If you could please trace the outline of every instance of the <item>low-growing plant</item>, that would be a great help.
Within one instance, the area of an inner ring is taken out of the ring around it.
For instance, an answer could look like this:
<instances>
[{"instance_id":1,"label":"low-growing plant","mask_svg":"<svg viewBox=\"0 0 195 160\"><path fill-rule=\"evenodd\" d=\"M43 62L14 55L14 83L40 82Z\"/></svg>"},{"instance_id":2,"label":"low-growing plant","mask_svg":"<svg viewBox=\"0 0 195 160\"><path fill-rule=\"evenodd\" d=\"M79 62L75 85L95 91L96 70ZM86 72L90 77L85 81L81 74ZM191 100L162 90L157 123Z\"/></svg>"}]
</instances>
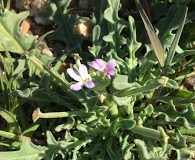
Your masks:
<instances>
[{"instance_id":1,"label":"low-growing plant","mask_svg":"<svg viewBox=\"0 0 195 160\"><path fill-rule=\"evenodd\" d=\"M179 0L174 2L158 1L151 1L151 5L143 0L143 5L137 0L130 4L136 6L138 12L130 12L127 17L123 12L129 10L128 1L108 0L91 0L89 4L83 2L82 8L88 5L92 7L92 18L85 17L80 14L69 13L71 0L61 1L51 0L49 7L43 14L49 21L57 24L57 28L36 40L31 36L19 33L19 26L21 22L29 13L25 11L17 14L5 9L1 6L0 21L1 81L1 100L0 113L1 117L0 134L1 138L0 147L0 160L6 160L43 159L47 160L56 159L77 159L81 160L94 159L128 160L177 159L190 159L195 158L195 123L195 114L194 105L195 99L193 79L195 74L193 70L195 49L186 47L194 39L193 35L187 28L194 20L195 14L189 6L195 2ZM51 58L43 55L37 47L40 43L46 46L44 40L46 36L51 42L56 40L65 42L65 48L60 55ZM91 36L87 38L75 32L74 27L79 22L86 22L93 26ZM61 67L66 62L65 72L60 72ZM149 4L153 11L149 13ZM186 34L189 40L184 41ZM159 12L160 8L166 11ZM151 23L153 18L155 22Z\"/></svg>"}]
</instances>

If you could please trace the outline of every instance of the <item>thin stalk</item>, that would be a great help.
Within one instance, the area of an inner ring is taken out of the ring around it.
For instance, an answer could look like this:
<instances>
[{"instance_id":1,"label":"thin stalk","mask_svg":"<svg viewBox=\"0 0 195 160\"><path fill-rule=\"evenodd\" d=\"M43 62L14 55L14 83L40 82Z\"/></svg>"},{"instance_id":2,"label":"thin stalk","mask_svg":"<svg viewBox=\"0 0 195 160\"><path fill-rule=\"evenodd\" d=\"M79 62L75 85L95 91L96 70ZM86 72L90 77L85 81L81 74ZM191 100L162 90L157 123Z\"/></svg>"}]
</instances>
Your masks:
<instances>
[{"instance_id":1,"label":"thin stalk","mask_svg":"<svg viewBox=\"0 0 195 160\"><path fill-rule=\"evenodd\" d=\"M32 115L32 118L35 123L39 118L47 119L50 118L59 118L68 117L72 117L85 114L86 112L83 110L76 111L64 112L58 112L42 113L40 110L40 108L38 108L35 110L34 111Z\"/></svg>"}]
</instances>

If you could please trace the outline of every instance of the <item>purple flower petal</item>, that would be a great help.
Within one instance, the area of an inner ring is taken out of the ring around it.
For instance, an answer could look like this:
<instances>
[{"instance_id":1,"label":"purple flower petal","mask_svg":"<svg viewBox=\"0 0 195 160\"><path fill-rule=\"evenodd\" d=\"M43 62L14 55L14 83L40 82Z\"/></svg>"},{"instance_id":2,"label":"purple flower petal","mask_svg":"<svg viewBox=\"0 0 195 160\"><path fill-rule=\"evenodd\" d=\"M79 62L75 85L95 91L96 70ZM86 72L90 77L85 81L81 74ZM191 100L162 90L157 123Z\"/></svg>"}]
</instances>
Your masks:
<instances>
[{"instance_id":1,"label":"purple flower petal","mask_svg":"<svg viewBox=\"0 0 195 160\"><path fill-rule=\"evenodd\" d=\"M112 77L108 74L106 74L106 78L109 79Z\"/></svg>"},{"instance_id":2,"label":"purple flower petal","mask_svg":"<svg viewBox=\"0 0 195 160\"><path fill-rule=\"evenodd\" d=\"M95 83L92 81L87 81L84 85L88 88L94 88L95 87Z\"/></svg>"},{"instance_id":3,"label":"purple flower petal","mask_svg":"<svg viewBox=\"0 0 195 160\"><path fill-rule=\"evenodd\" d=\"M82 81L80 74L78 72L71 68L69 68L68 67L67 72L71 78L72 78L76 81Z\"/></svg>"},{"instance_id":4,"label":"purple flower petal","mask_svg":"<svg viewBox=\"0 0 195 160\"><path fill-rule=\"evenodd\" d=\"M108 69L107 71L106 69L106 73L113 76L115 73L116 72L112 69Z\"/></svg>"},{"instance_id":5,"label":"purple flower petal","mask_svg":"<svg viewBox=\"0 0 195 160\"><path fill-rule=\"evenodd\" d=\"M88 78L88 72L87 68L84 64L80 64L79 66L79 70L80 76L82 79L83 81L87 76Z\"/></svg>"},{"instance_id":6,"label":"purple flower petal","mask_svg":"<svg viewBox=\"0 0 195 160\"><path fill-rule=\"evenodd\" d=\"M71 90L77 91L81 89L82 89L83 85L81 82L77 82L79 83L72 84L70 87Z\"/></svg>"},{"instance_id":7,"label":"purple flower petal","mask_svg":"<svg viewBox=\"0 0 195 160\"><path fill-rule=\"evenodd\" d=\"M117 64L115 60L116 59L111 59L107 64L106 68L109 69L111 69L117 66Z\"/></svg>"},{"instance_id":8,"label":"purple flower petal","mask_svg":"<svg viewBox=\"0 0 195 160\"><path fill-rule=\"evenodd\" d=\"M97 70L99 71L103 71L106 67L106 63L101 59L96 59L96 60L91 62L91 67L92 67Z\"/></svg>"}]
</instances>

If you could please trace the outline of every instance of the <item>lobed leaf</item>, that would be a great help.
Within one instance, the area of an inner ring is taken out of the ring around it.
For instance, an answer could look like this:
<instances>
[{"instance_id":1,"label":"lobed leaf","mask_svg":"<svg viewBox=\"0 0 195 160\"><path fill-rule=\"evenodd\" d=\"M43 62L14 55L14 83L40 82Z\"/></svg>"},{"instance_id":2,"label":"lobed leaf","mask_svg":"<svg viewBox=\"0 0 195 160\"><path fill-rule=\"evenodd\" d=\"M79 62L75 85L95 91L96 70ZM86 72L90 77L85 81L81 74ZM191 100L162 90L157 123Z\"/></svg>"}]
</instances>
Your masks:
<instances>
[{"instance_id":1,"label":"lobed leaf","mask_svg":"<svg viewBox=\"0 0 195 160\"><path fill-rule=\"evenodd\" d=\"M19 30L20 24L24 18L25 19L29 14L29 12L22 12L18 14L14 13L10 11L6 11L2 13L1 12L0 19L0 51L4 51L4 49L2 45L3 44L9 52L18 53L16 54L21 54L25 51L28 51L34 48L35 46L36 41L32 35L25 35L21 34Z\"/></svg>"},{"instance_id":2,"label":"lobed leaf","mask_svg":"<svg viewBox=\"0 0 195 160\"><path fill-rule=\"evenodd\" d=\"M127 22L122 19L118 17L118 10L119 10L121 6L119 1L115 0L111 1L112 0L107 0L108 4L108 8L104 11L104 18L106 19L107 23L108 31L107 35L105 35L103 36L103 40L109 44L109 51L113 49L117 54L118 57L122 58L126 56L126 54L121 48L122 45L126 44L126 39L122 36L120 35L124 27L125 27L129 24Z\"/></svg>"},{"instance_id":3,"label":"lobed leaf","mask_svg":"<svg viewBox=\"0 0 195 160\"><path fill-rule=\"evenodd\" d=\"M141 43L137 42L136 35L136 29L135 22L132 16L129 16L128 19L129 23L130 33L131 35L129 39L127 39L127 43L126 44L128 48L129 56L129 57L125 59L125 60L127 64L129 69L128 72L128 76L131 77L131 81L133 80L136 75L136 66L138 65L138 61L135 54L136 54L136 51L141 47Z\"/></svg>"},{"instance_id":4,"label":"lobed leaf","mask_svg":"<svg viewBox=\"0 0 195 160\"><path fill-rule=\"evenodd\" d=\"M164 49L170 48L172 43L175 36L176 35L172 32L177 29L181 23L184 16L184 14L186 11L186 7L185 5L175 4L170 7L167 14L165 18L163 18L159 21L155 27L158 31L159 32L158 35Z\"/></svg>"},{"instance_id":5,"label":"lobed leaf","mask_svg":"<svg viewBox=\"0 0 195 160\"><path fill-rule=\"evenodd\" d=\"M100 34L101 30L101 29L99 25L95 25L97 26L94 26L92 33L92 38L93 46L91 47L87 47L89 48L89 52L96 58L98 58L99 52L101 48Z\"/></svg>"},{"instance_id":6,"label":"lobed leaf","mask_svg":"<svg viewBox=\"0 0 195 160\"><path fill-rule=\"evenodd\" d=\"M45 153L47 149L48 148L44 147L37 146L30 142L29 142L25 137L22 141L21 147L19 151L15 151L1 152L1 160L9 160L7 159L14 160L23 160L27 159L34 160L42 160L40 159L45 158ZM45 159L48 160L50 159Z\"/></svg>"},{"instance_id":7,"label":"lobed leaf","mask_svg":"<svg viewBox=\"0 0 195 160\"><path fill-rule=\"evenodd\" d=\"M166 71L166 67L170 67L172 65L172 61L176 50L176 48L178 45L179 40L184 26L186 20L187 12L188 8L187 7L184 13L183 12L183 17L178 29L178 30L173 41L168 53L167 52L167 56L165 62L165 73L169 73Z\"/></svg>"},{"instance_id":8,"label":"lobed leaf","mask_svg":"<svg viewBox=\"0 0 195 160\"><path fill-rule=\"evenodd\" d=\"M67 9L71 1L72 0L61 1L63 0L58 1L54 0L51 0L51 4L50 5L47 9L45 14L48 19L57 23L58 27L57 28L50 37L52 39L56 40L60 40L65 41L67 46L66 47L68 51L69 55L70 53L70 51L73 50L79 51L78 46L81 46L81 43L84 37L81 35L76 34L74 30L74 26L80 21L82 21L84 20L81 20L81 17L75 14L68 14L68 9ZM84 22L85 21L89 19L85 18Z\"/></svg>"}]
</instances>

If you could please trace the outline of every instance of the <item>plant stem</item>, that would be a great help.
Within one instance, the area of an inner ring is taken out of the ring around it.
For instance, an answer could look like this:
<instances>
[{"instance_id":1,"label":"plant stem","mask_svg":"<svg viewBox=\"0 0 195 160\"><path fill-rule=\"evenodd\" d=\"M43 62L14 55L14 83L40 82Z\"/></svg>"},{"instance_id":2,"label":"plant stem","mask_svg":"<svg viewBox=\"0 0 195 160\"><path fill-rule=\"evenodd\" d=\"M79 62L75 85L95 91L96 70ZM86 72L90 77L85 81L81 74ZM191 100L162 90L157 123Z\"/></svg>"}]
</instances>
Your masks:
<instances>
[{"instance_id":1,"label":"plant stem","mask_svg":"<svg viewBox=\"0 0 195 160\"><path fill-rule=\"evenodd\" d=\"M40 108L38 108L35 110L34 111L32 115L33 121L35 122L40 118L48 119L49 118L60 118L67 117L71 117L84 114L87 113L83 110L76 111L66 112L58 112L42 113L40 110Z\"/></svg>"}]
</instances>

